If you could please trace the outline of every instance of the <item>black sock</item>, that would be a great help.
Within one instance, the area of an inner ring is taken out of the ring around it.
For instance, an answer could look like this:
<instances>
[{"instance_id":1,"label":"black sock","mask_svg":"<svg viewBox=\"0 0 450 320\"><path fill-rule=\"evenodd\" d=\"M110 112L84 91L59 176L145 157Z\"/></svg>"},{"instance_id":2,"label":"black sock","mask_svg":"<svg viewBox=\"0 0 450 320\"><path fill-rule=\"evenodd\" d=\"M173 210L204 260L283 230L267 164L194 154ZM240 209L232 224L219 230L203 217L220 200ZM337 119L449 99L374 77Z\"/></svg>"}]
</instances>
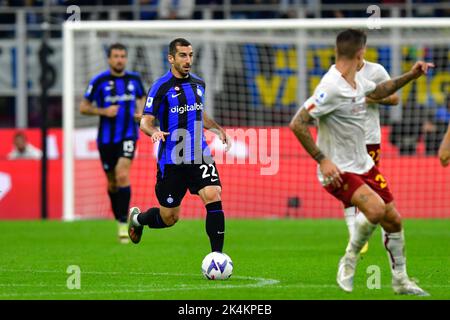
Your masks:
<instances>
[{"instance_id":1,"label":"black sock","mask_svg":"<svg viewBox=\"0 0 450 320\"><path fill-rule=\"evenodd\" d=\"M209 237L211 246L211 251L213 252L215 251L222 252L224 243L225 221L224 214L222 209L222 205L221 201L217 201L206 205L207 214L206 217L206 231Z\"/></svg>"},{"instance_id":2,"label":"black sock","mask_svg":"<svg viewBox=\"0 0 450 320\"><path fill-rule=\"evenodd\" d=\"M165 228L169 227L165 224L160 215L160 209L158 208L151 208L145 212L138 215L137 218L138 222L142 225L147 225L151 228Z\"/></svg>"},{"instance_id":3,"label":"black sock","mask_svg":"<svg viewBox=\"0 0 450 320\"><path fill-rule=\"evenodd\" d=\"M128 212L131 196L131 188L132 187L129 186L125 187L119 187L117 194L117 211L118 209L116 220L123 223L127 221Z\"/></svg>"},{"instance_id":4,"label":"black sock","mask_svg":"<svg viewBox=\"0 0 450 320\"><path fill-rule=\"evenodd\" d=\"M108 194L110 199L111 205L112 210L115 218L117 221L119 218L118 201L118 192L112 192L108 190Z\"/></svg>"}]
</instances>

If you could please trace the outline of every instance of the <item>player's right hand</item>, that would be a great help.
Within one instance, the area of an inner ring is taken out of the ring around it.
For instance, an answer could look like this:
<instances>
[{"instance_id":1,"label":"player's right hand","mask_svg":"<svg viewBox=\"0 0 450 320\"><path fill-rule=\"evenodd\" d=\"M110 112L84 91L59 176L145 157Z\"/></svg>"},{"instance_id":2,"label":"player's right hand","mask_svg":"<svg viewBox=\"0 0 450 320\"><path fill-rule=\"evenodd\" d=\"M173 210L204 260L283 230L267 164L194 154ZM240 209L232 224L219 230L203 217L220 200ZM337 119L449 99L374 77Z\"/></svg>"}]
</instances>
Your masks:
<instances>
[{"instance_id":1,"label":"player's right hand","mask_svg":"<svg viewBox=\"0 0 450 320\"><path fill-rule=\"evenodd\" d=\"M334 188L338 188L342 186L343 181L340 175L342 174L341 170L330 160L326 158L320 162L319 166L324 179L325 185L332 184Z\"/></svg>"},{"instance_id":2,"label":"player's right hand","mask_svg":"<svg viewBox=\"0 0 450 320\"><path fill-rule=\"evenodd\" d=\"M169 132L157 131L151 135L152 142L154 143L160 140L165 141L165 136L168 136L169 134Z\"/></svg>"},{"instance_id":3,"label":"player's right hand","mask_svg":"<svg viewBox=\"0 0 450 320\"><path fill-rule=\"evenodd\" d=\"M104 116L111 118L116 117L117 113L118 113L119 105L112 105L104 109Z\"/></svg>"}]
</instances>

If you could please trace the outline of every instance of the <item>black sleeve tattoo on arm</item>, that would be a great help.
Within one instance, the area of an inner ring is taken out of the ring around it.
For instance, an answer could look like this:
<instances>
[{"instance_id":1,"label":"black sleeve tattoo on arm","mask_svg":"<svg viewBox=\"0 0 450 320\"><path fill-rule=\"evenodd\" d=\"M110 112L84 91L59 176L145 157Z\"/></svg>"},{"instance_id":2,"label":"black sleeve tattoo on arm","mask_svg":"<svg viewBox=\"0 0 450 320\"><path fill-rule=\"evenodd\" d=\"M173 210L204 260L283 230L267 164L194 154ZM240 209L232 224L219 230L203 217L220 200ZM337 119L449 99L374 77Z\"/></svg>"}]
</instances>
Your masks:
<instances>
[{"instance_id":1,"label":"black sleeve tattoo on arm","mask_svg":"<svg viewBox=\"0 0 450 320\"><path fill-rule=\"evenodd\" d=\"M290 123L290 127L304 148L311 156L314 159L319 163L326 157L317 146L309 130L308 124L310 120L310 116L306 110L306 109L302 108L294 117Z\"/></svg>"},{"instance_id":2,"label":"black sleeve tattoo on arm","mask_svg":"<svg viewBox=\"0 0 450 320\"><path fill-rule=\"evenodd\" d=\"M407 73L389 80L383 82L377 85L374 91L367 96L372 99L379 100L385 98L389 96L404 86L411 81L415 79L414 75L410 72Z\"/></svg>"}]
</instances>

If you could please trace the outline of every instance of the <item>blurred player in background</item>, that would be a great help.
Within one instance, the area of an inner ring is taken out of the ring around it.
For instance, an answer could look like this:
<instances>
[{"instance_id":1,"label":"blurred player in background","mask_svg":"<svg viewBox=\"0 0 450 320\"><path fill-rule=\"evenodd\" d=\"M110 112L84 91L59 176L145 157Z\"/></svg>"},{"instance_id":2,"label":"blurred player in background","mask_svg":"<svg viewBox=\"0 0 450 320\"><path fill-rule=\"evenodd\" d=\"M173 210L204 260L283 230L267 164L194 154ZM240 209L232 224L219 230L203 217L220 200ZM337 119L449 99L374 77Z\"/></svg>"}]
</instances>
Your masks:
<instances>
[{"instance_id":1,"label":"blurred player in background","mask_svg":"<svg viewBox=\"0 0 450 320\"><path fill-rule=\"evenodd\" d=\"M20 159L40 159L42 156L42 151L28 142L26 135L23 131L19 131L14 135L13 144L13 150L9 153L7 158L11 160Z\"/></svg>"},{"instance_id":2,"label":"blurred player in background","mask_svg":"<svg viewBox=\"0 0 450 320\"><path fill-rule=\"evenodd\" d=\"M379 165L381 154L381 131L379 106L380 104L387 105L397 105L399 102L399 96L395 93L383 99L378 100L374 100L369 97L366 97L367 109L365 132L365 139L367 151L372 158L376 166L379 167ZM362 60L357 69L358 73L365 78L372 81L377 84L391 79L385 68L380 64ZM344 209L344 214L350 237L351 237L353 233L356 214L358 214L358 210L356 206L351 206ZM367 253L368 248L368 243L366 243L361 250L361 254ZM384 232L382 230L383 236L384 240Z\"/></svg>"},{"instance_id":3,"label":"blurred player in background","mask_svg":"<svg viewBox=\"0 0 450 320\"><path fill-rule=\"evenodd\" d=\"M135 154L136 142L138 138L138 127L145 101L145 91L140 77L137 73L126 70L127 58L127 50L124 45L117 43L108 47L108 59L109 69L95 76L90 82L80 106L81 115L100 116L100 121L97 139L97 144L103 168L106 174L108 182L108 193L115 218L118 222L118 235L120 243L128 243L127 216L131 196L130 175L131 164Z\"/></svg>"},{"instance_id":4,"label":"blurred player in background","mask_svg":"<svg viewBox=\"0 0 450 320\"><path fill-rule=\"evenodd\" d=\"M322 78L312 97L307 100L291 121L290 127L307 152L318 162L318 179L328 192L344 203L345 208L353 204L364 214L357 214L355 221L354 232L347 246L344 256L340 259L337 276L337 282L344 291L349 292L353 291L353 281L358 257L362 248L379 223L386 232L385 247L388 252L392 274L392 285L395 293L413 295L429 295L408 278L406 267L404 236L400 214L396 208L386 180L380 172L366 150L365 131L367 107L366 96L377 101L387 97L411 81L425 74L432 64L419 61L405 74L377 85L361 76L357 71L363 60L366 46L366 36L363 31L348 29L338 34L336 41L336 62ZM318 119L318 145L312 138L308 125L311 119Z\"/></svg>"},{"instance_id":5,"label":"blurred player in background","mask_svg":"<svg viewBox=\"0 0 450 320\"><path fill-rule=\"evenodd\" d=\"M230 142L224 130L213 120L208 117L205 111L205 82L194 74L190 72L194 56L192 46L186 39L179 38L172 41L169 45L168 61L171 65L171 69L154 83L149 92L140 127L143 132L150 137L154 143L159 141L157 180L155 190L160 206L151 208L141 213L138 207L131 208L129 215L129 236L134 243L138 243L142 237L143 226L147 225L151 228L166 228L175 224L179 218L181 202L188 189L193 194L198 194L206 207L206 231L210 239L211 251L222 252L224 240L225 222L221 199L221 184L217 169L204 136L203 129L212 129L217 132L221 140L226 146L227 151L230 147ZM154 126L158 118L161 130Z\"/></svg>"},{"instance_id":6,"label":"blurred player in background","mask_svg":"<svg viewBox=\"0 0 450 320\"><path fill-rule=\"evenodd\" d=\"M447 167L450 162L450 122L447 128L447 129L440 146L438 154L441 164L443 167Z\"/></svg>"}]
</instances>

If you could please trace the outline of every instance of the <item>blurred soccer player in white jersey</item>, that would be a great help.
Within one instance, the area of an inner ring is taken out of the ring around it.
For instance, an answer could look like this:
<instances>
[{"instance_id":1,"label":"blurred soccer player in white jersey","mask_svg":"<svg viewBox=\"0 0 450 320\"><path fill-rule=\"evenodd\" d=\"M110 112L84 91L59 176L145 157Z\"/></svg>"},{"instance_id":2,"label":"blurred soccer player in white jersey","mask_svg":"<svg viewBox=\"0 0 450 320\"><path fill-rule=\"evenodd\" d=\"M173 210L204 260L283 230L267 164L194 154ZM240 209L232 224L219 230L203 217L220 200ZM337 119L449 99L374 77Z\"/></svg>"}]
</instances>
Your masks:
<instances>
[{"instance_id":1,"label":"blurred soccer player in white jersey","mask_svg":"<svg viewBox=\"0 0 450 320\"><path fill-rule=\"evenodd\" d=\"M349 29L338 34L336 41L336 62L322 78L313 95L301 107L291 121L290 127L305 149L318 163L318 178L326 190L343 203L345 207L354 205L363 213L356 216L354 230L343 256L339 261L337 277L338 284L345 292L353 291L353 281L359 254L364 245L368 240L379 223L386 232L385 248L388 252L392 274L392 285L395 293L413 295L429 295L407 276L404 240L401 217L396 208L386 180L376 166L366 150L365 131L367 109L366 96L374 100L386 98L411 81L425 74L432 64L421 61L415 63L410 71L400 76L377 85L361 76L357 71L364 57L366 42L366 36L364 31ZM313 119L318 119L318 144L315 143L309 130L309 122Z\"/></svg>"},{"instance_id":2,"label":"blurred soccer player in white jersey","mask_svg":"<svg viewBox=\"0 0 450 320\"><path fill-rule=\"evenodd\" d=\"M367 109L365 131L365 139L367 151L372 158L376 166L379 167L379 165L381 154L381 132L379 110L379 105L397 105L399 101L399 96L395 93L383 99L376 100L366 97ZM372 81L376 84L378 84L391 79L385 68L380 64L363 60L358 67L358 73L367 79ZM357 207L351 206L344 209L344 214L350 237L353 234L355 218L358 211ZM366 243L361 250L361 254L367 253L368 248L368 243Z\"/></svg>"}]
</instances>

